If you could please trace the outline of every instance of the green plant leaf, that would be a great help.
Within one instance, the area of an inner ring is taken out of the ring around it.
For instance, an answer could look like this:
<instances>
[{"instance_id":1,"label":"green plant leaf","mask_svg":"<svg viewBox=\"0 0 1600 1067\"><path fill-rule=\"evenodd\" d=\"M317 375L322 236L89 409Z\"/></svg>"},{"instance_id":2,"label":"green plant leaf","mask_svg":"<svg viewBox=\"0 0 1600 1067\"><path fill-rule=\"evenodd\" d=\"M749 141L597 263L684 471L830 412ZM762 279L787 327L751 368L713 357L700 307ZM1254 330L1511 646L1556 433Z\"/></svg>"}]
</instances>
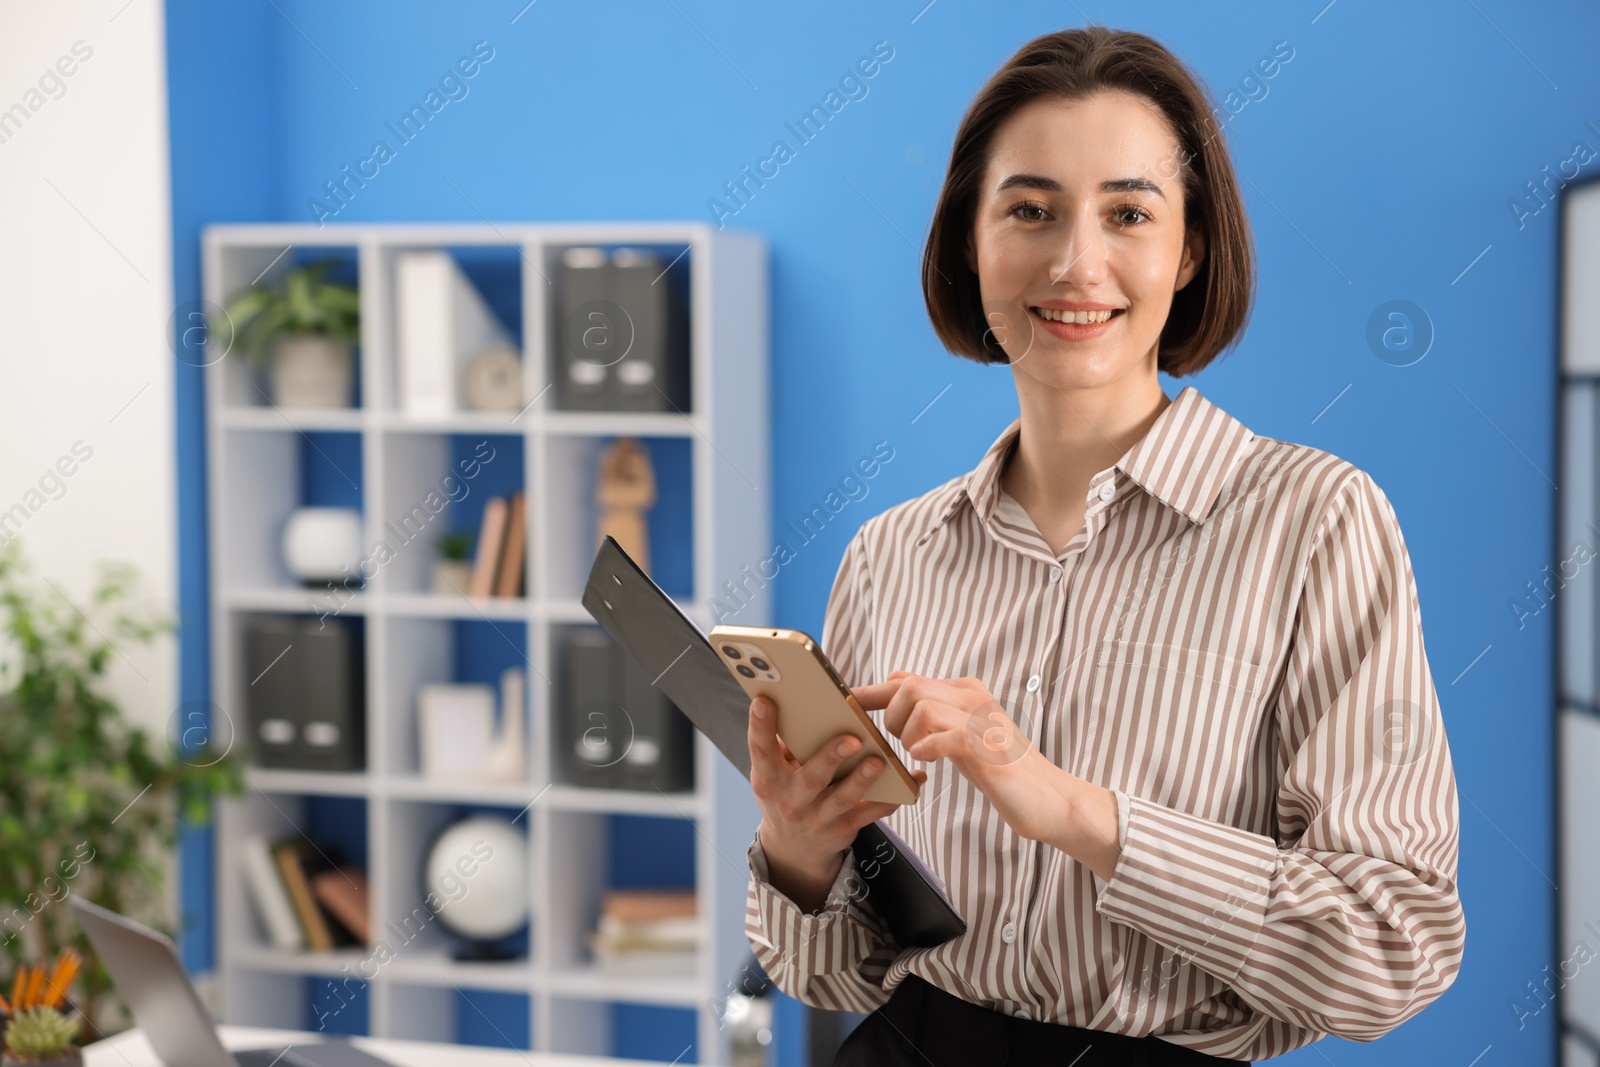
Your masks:
<instances>
[{"instance_id":1,"label":"green plant leaf","mask_svg":"<svg viewBox=\"0 0 1600 1067\"><path fill-rule=\"evenodd\" d=\"M208 822L215 796L243 792L242 760L233 752L207 767L181 760L164 741L130 725L108 692L106 672L111 656L172 630L173 623L163 610L139 602L136 571L126 566L104 566L91 597L74 607L59 592L33 580L17 539L0 547L0 638L7 646L0 658L0 827L0 902L12 908L47 890L47 877L100 904L147 921L158 918L166 864L163 854L175 841L179 817L196 826ZM70 943L90 962L82 974L80 1005L108 996L111 983L66 908L44 908L35 913L23 906L30 936L0 940L0 957L18 963L25 945L51 956Z\"/></svg>"},{"instance_id":2,"label":"green plant leaf","mask_svg":"<svg viewBox=\"0 0 1600 1067\"><path fill-rule=\"evenodd\" d=\"M353 342L359 339L359 294L356 288L340 283L323 283L321 278L338 264L329 258L288 273L280 286L255 286L229 304L222 322L215 325L216 341L223 346L234 345L258 365L276 337L285 334L317 334Z\"/></svg>"},{"instance_id":3,"label":"green plant leaf","mask_svg":"<svg viewBox=\"0 0 1600 1067\"><path fill-rule=\"evenodd\" d=\"M220 321L210 324L214 335L210 340L224 350L228 349L255 318L278 301L277 295L268 288L256 287L250 289L227 305Z\"/></svg>"}]
</instances>

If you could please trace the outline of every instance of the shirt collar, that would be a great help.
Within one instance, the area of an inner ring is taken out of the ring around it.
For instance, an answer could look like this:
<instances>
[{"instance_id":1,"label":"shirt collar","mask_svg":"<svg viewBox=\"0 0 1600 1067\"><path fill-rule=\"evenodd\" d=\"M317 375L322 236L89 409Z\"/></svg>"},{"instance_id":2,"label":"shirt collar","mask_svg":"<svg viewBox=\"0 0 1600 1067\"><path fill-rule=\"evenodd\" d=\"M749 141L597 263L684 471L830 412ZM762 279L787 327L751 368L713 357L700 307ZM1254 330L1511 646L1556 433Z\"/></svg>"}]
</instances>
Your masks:
<instances>
[{"instance_id":1,"label":"shirt collar","mask_svg":"<svg viewBox=\"0 0 1600 1067\"><path fill-rule=\"evenodd\" d=\"M1198 524L1204 522L1235 465L1243 458L1255 434L1189 385L1162 411L1145 435L1116 461L1113 468L1167 506ZM964 501L971 503L980 519L987 524L999 501L1001 468L1020 437L1020 416L1001 432L976 466L958 485L956 495L925 534L930 534L958 511ZM1095 486L1107 480L1097 475Z\"/></svg>"}]
</instances>

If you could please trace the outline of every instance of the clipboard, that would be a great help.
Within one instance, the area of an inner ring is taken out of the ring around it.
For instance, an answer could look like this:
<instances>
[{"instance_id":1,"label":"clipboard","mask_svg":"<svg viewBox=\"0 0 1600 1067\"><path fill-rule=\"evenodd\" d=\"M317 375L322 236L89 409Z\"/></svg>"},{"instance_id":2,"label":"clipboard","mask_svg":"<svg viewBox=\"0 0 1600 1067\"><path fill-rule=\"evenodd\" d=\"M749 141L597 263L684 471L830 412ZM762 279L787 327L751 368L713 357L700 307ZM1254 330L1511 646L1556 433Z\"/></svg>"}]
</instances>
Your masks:
<instances>
[{"instance_id":1,"label":"clipboard","mask_svg":"<svg viewBox=\"0 0 1600 1067\"><path fill-rule=\"evenodd\" d=\"M605 535L597 551L582 597L583 607L639 665L658 687L743 775L749 780L748 719L750 699L719 658L704 632L647 576L612 537ZM942 944L966 932L966 923L952 907L940 881L887 825L880 820L862 828L851 846L868 899L901 948L926 948Z\"/></svg>"}]
</instances>

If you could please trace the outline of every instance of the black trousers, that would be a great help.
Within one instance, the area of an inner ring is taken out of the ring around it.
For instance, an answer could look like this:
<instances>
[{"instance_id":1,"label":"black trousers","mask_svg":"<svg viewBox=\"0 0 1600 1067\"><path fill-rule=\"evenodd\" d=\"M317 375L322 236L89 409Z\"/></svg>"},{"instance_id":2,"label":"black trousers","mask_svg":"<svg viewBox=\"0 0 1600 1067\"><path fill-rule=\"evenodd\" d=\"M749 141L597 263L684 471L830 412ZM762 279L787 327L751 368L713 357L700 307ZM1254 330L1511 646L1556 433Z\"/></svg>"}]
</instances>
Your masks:
<instances>
[{"instance_id":1,"label":"black trousers","mask_svg":"<svg viewBox=\"0 0 1600 1067\"><path fill-rule=\"evenodd\" d=\"M965 1067L1048 1064L1060 1067L1197 1067L1208 1065L1239 1067L1245 1062L1211 1056L1150 1036L1138 1038L1064 1025L1016 1018L978 1006L936 988L915 975L907 975L886 1004L867 1016L842 1044L832 1067Z\"/></svg>"}]
</instances>

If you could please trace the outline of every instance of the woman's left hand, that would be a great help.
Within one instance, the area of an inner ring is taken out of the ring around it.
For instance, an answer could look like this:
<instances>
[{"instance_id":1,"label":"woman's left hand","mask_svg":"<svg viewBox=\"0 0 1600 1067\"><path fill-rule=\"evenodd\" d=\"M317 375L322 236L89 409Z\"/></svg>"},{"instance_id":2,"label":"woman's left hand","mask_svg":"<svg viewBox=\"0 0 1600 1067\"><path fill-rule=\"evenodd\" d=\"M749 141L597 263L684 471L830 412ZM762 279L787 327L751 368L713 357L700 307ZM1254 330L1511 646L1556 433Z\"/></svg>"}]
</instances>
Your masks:
<instances>
[{"instance_id":1,"label":"woman's left hand","mask_svg":"<svg viewBox=\"0 0 1600 1067\"><path fill-rule=\"evenodd\" d=\"M1036 748L980 680L970 677L936 680L902 670L890 673L886 682L853 690L863 708L884 711L884 723L915 760L929 761L944 758L987 797L1007 824L1019 835L1060 847L1108 881L1119 851L1116 801L1110 791L1089 783L1051 762Z\"/></svg>"}]
</instances>

